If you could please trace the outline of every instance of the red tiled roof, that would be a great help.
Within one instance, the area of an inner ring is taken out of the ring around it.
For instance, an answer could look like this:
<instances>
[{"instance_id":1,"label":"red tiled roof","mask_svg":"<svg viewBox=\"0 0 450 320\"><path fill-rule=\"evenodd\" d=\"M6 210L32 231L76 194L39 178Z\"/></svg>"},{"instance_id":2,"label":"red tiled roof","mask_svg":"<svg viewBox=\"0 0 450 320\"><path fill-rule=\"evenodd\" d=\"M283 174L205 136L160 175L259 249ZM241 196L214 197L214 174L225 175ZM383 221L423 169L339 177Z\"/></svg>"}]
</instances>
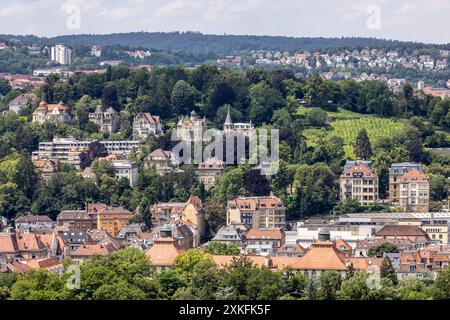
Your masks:
<instances>
[{"instance_id":1,"label":"red tiled roof","mask_svg":"<svg viewBox=\"0 0 450 320\"><path fill-rule=\"evenodd\" d=\"M255 229L251 228L253 229L248 230L246 234L246 238L249 239L275 239L280 240L284 237L284 233L281 229L273 230L265 229L267 230L259 229Z\"/></svg>"}]
</instances>

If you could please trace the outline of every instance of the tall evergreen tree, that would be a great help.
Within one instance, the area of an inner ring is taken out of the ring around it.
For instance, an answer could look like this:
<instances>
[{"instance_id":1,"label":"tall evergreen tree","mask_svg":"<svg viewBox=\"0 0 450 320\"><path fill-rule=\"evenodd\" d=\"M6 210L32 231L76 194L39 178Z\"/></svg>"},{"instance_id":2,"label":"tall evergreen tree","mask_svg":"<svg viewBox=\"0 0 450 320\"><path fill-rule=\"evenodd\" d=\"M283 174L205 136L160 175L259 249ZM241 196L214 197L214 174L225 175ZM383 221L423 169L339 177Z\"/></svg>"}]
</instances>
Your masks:
<instances>
[{"instance_id":1,"label":"tall evergreen tree","mask_svg":"<svg viewBox=\"0 0 450 320\"><path fill-rule=\"evenodd\" d=\"M398 283L398 279L394 269L390 260L388 257L385 257L382 262L381 268L380 269L381 277L384 278L385 278L390 281L391 284L395 285Z\"/></svg>"},{"instance_id":2,"label":"tall evergreen tree","mask_svg":"<svg viewBox=\"0 0 450 320\"><path fill-rule=\"evenodd\" d=\"M36 188L37 182L37 176L34 165L31 158L30 154L24 149L21 153L19 161L17 165L17 170L14 179L16 184L21 191L30 199L33 197Z\"/></svg>"},{"instance_id":3,"label":"tall evergreen tree","mask_svg":"<svg viewBox=\"0 0 450 320\"><path fill-rule=\"evenodd\" d=\"M366 129L362 129L358 134L356 139L355 148L355 154L357 158L365 160L365 159L369 159L372 155L372 149L371 145Z\"/></svg>"}]
</instances>

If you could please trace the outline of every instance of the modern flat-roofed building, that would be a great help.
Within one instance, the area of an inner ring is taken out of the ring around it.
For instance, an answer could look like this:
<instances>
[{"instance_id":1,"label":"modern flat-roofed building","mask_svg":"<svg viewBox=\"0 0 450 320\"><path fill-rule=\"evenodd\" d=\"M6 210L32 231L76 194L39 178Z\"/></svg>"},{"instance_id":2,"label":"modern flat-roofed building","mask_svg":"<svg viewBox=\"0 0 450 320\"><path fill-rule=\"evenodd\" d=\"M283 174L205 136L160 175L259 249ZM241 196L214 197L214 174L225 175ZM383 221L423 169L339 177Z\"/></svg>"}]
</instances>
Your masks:
<instances>
[{"instance_id":1,"label":"modern flat-roofed building","mask_svg":"<svg viewBox=\"0 0 450 320\"><path fill-rule=\"evenodd\" d=\"M55 138L50 142L40 142L38 150L32 153L32 157L33 161L38 160L44 160L49 159L71 164L78 168L79 168L81 161L80 154L89 150L89 149L95 141L80 141L73 138ZM140 141L99 141L105 148L108 153L119 154L128 153L134 150L139 153L142 142Z\"/></svg>"},{"instance_id":2,"label":"modern flat-roofed building","mask_svg":"<svg viewBox=\"0 0 450 320\"><path fill-rule=\"evenodd\" d=\"M58 44L58 45L51 47L51 60L57 62L62 65L70 65L72 61L72 50L61 44Z\"/></svg>"}]
</instances>

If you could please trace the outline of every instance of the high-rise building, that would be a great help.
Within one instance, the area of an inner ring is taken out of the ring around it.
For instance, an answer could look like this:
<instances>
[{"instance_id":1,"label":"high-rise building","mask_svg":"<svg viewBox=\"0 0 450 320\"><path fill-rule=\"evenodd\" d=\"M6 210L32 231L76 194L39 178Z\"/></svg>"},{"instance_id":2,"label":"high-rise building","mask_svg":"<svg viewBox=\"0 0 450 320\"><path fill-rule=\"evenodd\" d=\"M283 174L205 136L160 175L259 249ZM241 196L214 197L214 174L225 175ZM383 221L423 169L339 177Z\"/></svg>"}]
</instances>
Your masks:
<instances>
[{"instance_id":1,"label":"high-rise building","mask_svg":"<svg viewBox=\"0 0 450 320\"><path fill-rule=\"evenodd\" d=\"M57 62L62 65L70 65L72 61L72 50L63 45L60 44L55 46L51 47L51 60Z\"/></svg>"}]
</instances>

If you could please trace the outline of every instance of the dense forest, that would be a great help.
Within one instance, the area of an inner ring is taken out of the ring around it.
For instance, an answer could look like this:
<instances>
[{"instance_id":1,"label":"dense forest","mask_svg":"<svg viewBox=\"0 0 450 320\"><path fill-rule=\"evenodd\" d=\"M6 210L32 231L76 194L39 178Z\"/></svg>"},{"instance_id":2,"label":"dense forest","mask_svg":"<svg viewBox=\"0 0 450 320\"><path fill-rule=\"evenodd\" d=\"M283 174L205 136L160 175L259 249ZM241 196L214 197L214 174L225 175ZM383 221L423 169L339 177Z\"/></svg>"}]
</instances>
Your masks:
<instances>
[{"instance_id":1,"label":"dense forest","mask_svg":"<svg viewBox=\"0 0 450 320\"><path fill-rule=\"evenodd\" d=\"M162 50L169 52L182 52L198 54L234 54L256 50L281 50L293 52L345 47L347 48L382 47L388 48L411 47L418 49L426 48L432 46L426 44L371 38L361 38L357 37L345 38L317 38L303 37L299 38L275 36L229 35L208 35L196 32L173 32L169 33L157 32L135 32L131 33L119 33L104 35L87 34L83 35L68 35L49 38L42 38L31 36L0 35L0 39L5 39L11 41L19 41L24 43L51 44L63 43L67 45L99 45L104 46L119 45L134 48L143 48ZM442 49L449 49L450 45L432 45Z\"/></svg>"}]
</instances>

